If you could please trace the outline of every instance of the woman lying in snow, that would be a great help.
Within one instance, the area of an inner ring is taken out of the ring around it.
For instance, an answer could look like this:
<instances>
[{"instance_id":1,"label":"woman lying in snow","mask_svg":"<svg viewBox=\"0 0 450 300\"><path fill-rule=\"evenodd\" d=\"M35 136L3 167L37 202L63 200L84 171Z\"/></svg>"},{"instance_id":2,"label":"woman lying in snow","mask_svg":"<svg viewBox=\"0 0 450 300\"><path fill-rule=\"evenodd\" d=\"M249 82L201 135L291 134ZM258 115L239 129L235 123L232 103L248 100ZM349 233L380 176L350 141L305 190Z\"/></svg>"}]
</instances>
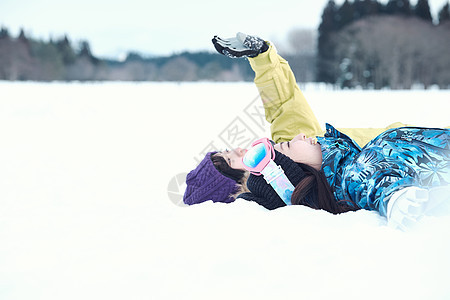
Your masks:
<instances>
[{"instance_id":1,"label":"woman lying in snow","mask_svg":"<svg viewBox=\"0 0 450 300\"><path fill-rule=\"evenodd\" d=\"M255 74L255 82L264 105L266 120L271 123L271 133L275 151L274 162L282 168L295 189L290 203L303 205L316 209L322 209L334 214L362 209L375 210L387 218L390 225L404 229L424 215L450 208L450 156L449 129L414 127L407 127L401 123L395 123L385 128L354 129L336 129L327 123L324 133L303 95L287 62L278 55L273 45L259 38L238 33L235 38L223 39L214 36L213 43L218 52L230 57L247 57ZM190 205L210 200L217 202L231 202L238 198L254 201L268 209L274 209L287 205L274 190L261 176L250 174L244 167L242 159L248 150L237 148L231 151L209 152L197 167L188 174L184 202Z\"/></svg>"}]
</instances>

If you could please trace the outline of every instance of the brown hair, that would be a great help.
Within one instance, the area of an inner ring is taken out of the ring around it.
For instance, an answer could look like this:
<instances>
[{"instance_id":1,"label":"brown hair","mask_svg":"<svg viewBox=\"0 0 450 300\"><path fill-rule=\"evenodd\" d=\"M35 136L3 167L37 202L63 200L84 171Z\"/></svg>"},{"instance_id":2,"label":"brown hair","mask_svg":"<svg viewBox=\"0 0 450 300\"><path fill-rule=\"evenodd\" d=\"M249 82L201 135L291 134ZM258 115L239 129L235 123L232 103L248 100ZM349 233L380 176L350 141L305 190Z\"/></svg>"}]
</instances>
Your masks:
<instances>
[{"instance_id":1,"label":"brown hair","mask_svg":"<svg viewBox=\"0 0 450 300\"><path fill-rule=\"evenodd\" d=\"M336 201L330 186L322 169L319 171L312 167L305 164L298 163L304 171L306 175L296 186L291 197L291 203L294 205L304 205L316 209L322 209L331 213L336 214L351 211L355 211L359 209L352 201L345 200L343 201ZM315 188L317 192L317 198L312 201L307 201L307 195L314 191Z\"/></svg>"},{"instance_id":2,"label":"brown hair","mask_svg":"<svg viewBox=\"0 0 450 300\"><path fill-rule=\"evenodd\" d=\"M240 194L245 192L249 192L247 185L247 180L249 176L249 172L243 170L235 169L231 168L219 151L218 153L211 155L211 159L216 169L223 175L236 181L238 189L236 193L229 196L236 198Z\"/></svg>"}]
</instances>

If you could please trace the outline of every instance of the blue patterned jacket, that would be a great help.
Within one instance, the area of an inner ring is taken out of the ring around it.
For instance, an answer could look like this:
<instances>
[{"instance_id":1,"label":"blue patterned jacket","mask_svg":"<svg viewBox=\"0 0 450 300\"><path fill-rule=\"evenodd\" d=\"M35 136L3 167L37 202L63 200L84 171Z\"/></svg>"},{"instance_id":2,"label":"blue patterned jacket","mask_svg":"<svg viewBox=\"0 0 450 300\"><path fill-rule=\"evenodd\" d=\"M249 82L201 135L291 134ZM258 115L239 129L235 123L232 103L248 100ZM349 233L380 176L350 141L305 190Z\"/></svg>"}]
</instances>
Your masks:
<instances>
[{"instance_id":1,"label":"blue patterned jacket","mask_svg":"<svg viewBox=\"0 0 450 300\"><path fill-rule=\"evenodd\" d=\"M332 125L326 124L326 132L324 137L316 137L321 145L323 159L322 168L333 191L337 201L350 200L353 204L362 209L378 211L382 216L386 216L387 203L394 192L402 188L413 185L426 188L450 184L450 129L404 127L387 130L371 141L361 149L351 138L335 129Z\"/></svg>"}]
</instances>

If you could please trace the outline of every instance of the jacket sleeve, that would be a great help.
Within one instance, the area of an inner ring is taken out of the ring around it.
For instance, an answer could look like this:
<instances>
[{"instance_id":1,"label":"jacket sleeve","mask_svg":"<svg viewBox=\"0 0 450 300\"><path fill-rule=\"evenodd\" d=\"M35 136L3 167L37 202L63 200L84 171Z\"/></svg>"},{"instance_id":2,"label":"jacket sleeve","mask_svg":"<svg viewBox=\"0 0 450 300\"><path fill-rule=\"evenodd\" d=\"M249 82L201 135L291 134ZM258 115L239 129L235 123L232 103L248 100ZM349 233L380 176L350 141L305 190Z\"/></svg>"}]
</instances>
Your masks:
<instances>
[{"instance_id":1,"label":"jacket sleeve","mask_svg":"<svg viewBox=\"0 0 450 300\"><path fill-rule=\"evenodd\" d=\"M250 64L255 73L255 77L254 81L258 89L264 106L266 119L271 125L271 131L272 139L277 143L290 140L298 134L303 133L312 137L323 134L323 132L312 110L298 86L293 73L287 61L277 54L276 50L273 45L270 45L269 50L261 54L254 58L249 58Z\"/></svg>"}]
</instances>

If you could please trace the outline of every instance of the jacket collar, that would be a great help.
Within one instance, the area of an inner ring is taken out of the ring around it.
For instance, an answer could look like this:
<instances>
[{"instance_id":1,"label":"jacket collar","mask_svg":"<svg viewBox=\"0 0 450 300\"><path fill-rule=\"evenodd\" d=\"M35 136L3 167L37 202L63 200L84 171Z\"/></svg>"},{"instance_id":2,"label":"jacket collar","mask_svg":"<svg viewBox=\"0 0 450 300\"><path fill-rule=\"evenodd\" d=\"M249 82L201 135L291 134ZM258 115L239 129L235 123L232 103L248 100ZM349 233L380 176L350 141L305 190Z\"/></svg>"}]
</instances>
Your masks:
<instances>
[{"instance_id":1,"label":"jacket collar","mask_svg":"<svg viewBox=\"0 0 450 300\"><path fill-rule=\"evenodd\" d=\"M335 127L328 123L326 123L326 131L324 135L324 137L318 137L318 140L321 144L325 142L326 138L329 138L342 139L346 141L360 151L361 151L361 148L355 141L345 134L336 129Z\"/></svg>"}]
</instances>

